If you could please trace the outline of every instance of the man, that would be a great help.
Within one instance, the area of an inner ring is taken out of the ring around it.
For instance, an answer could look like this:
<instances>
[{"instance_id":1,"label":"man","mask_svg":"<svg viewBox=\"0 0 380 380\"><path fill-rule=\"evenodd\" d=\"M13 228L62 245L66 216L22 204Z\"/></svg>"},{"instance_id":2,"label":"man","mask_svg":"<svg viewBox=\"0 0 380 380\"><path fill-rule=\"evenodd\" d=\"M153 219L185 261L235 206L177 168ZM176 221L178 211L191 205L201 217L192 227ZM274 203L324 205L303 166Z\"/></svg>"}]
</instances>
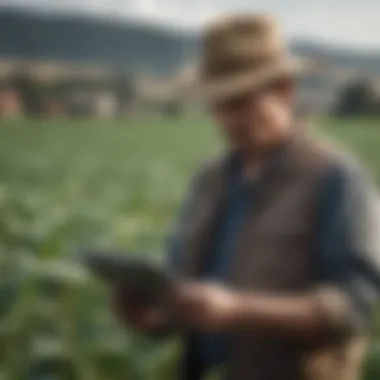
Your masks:
<instances>
[{"instance_id":1,"label":"man","mask_svg":"<svg viewBox=\"0 0 380 380\"><path fill-rule=\"evenodd\" d=\"M228 145L227 153L203 167L196 177L177 230L170 256L170 265L181 280L159 307L139 308L130 303L127 294L117 290L117 305L123 319L142 331L155 332L167 325L170 317L187 326L187 332L183 334L184 344L181 378L195 380L208 370L220 364L226 364L228 379L251 380L357 380L364 351L363 340L372 302L358 284L360 276L354 264L356 259L371 259L377 249L371 213L374 207L370 184L358 166L308 133L303 126L298 125L293 114L294 86L293 78L301 67L287 56L276 23L267 16L235 16L218 22L207 31L203 42L201 71L205 94L212 112Z\"/></svg>"}]
</instances>

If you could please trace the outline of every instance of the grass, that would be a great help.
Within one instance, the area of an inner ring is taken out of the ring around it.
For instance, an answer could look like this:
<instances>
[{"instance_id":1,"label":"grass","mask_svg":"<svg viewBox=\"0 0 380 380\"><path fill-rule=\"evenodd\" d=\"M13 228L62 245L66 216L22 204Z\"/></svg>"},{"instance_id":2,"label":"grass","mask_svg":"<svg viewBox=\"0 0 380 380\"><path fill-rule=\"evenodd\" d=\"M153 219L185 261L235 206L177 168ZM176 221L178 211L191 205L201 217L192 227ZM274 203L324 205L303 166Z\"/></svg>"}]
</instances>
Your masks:
<instances>
[{"instance_id":1,"label":"grass","mask_svg":"<svg viewBox=\"0 0 380 380\"><path fill-rule=\"evenodd\" d=\"M380 137L380 119L351 119L347 120L327 120L321 123L321 130L326 133L336 140L342 143L358 156L359 159L369 168L378 184L380 185L380 153L378 144Z\"/></svg>"},{"instance_id":2,"label":"grass","mask_svg":"<svg viewBox=\"0 0 380 380\"><path fill-rule=\"evenodd\" d=\"M90 223L87 227L82 223L84 229L90 228L89 235L80 230L70 231L75 239L94 238L90 225L102 224L97 239L117 245L129 245L146 235L153 236L160 235L168 226L182 195L190 174L210 149L214 149L213 134L210 128L185 122L179 124L159 122L124 125L120 123L107 124L83 121L71 124L66 122L48 122L20 123L2 126L0 142L0 195L26 200L36 217L36 229L50 228L69 219L79 221L82 217Z\"/></svg>"},{"instance_id":3,"label":"grass","mask_svg":"<svg viewBox=\"0 0 380 380\"><path fill-rule=\"evenodd\" d=\"M50 121L44 120L1 122L0 133L0 380L46 379L69 380L167 379L173 359L173 348L170 343L162 347L135 335L130 331L120 328L109 313L102 288L87 279L70 263L79 246L94 245L150 252L153 259L161 260L167 236L191 174L204 158L218 150L220 145L213 128L204 120L189 119L168 121L147 119L136 122L68 121ZM345 120L344 121L324 120L319 123L321 132L329 134L354 150L371 169L380 185L380 131L379 120ZM376 358L371 361L371 380L380 376Z\"/></svg>"}]
</instances>

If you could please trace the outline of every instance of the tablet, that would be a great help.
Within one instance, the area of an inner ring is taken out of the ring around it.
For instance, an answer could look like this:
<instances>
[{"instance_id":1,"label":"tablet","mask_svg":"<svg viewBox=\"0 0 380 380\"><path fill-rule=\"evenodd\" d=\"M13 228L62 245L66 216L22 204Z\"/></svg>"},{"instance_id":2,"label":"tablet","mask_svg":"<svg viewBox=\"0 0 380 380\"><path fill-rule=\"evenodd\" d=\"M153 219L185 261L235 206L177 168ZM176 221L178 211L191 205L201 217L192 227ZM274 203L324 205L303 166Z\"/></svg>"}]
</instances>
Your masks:
<instances>
[{"instance_id":1,"label":"tablet","mask_svg":"<svg viewBox=\"0 0 380 380\"><path fill-rule=\"evenodd\" d=\"M87 268L97 277L112 285L122 288L126 292L130 298L135 298L137 301L145 303L153 303L158 301L160 297L168 288L173 281L165 270L154 264L140 258L135 254L122 253L102 251L86 251L81 254L82 261Z\"/></svg>"}]
</instances>

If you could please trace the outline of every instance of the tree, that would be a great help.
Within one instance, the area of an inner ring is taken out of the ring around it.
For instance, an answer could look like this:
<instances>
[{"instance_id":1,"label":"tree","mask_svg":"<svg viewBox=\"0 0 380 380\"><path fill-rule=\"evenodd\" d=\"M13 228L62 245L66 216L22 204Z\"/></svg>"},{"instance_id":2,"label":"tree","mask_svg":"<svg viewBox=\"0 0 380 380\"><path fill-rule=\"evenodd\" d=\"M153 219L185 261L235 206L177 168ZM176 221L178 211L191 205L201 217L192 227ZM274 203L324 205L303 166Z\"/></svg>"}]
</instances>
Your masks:
<instances>
[{"instance_id":1,"label":"tree","mask_svg":"<svg viewBox=\"0 0 380 380\"><path fill-rule=\"evenodd\" d=\"M16 89L19 93L24 107L27 114L32 115L39 115L42 113L43 109L44 88L34 79L30 76L25 74L17 74L11 79L12 87Z\"/></svg>"},{"instance_id":2,"label":"tree","mask_svg":"<svg viewBox=\"0 0 380 380\"><path fill-rule=\"evenodd\" d=\"M351 83L344 88L341 93L337 104L333 113L338 116L353 116L372 115L378 113L378 101L372 89L371 85L369 81L362 80L358 80Z\"/></svg>"}]
</instances>

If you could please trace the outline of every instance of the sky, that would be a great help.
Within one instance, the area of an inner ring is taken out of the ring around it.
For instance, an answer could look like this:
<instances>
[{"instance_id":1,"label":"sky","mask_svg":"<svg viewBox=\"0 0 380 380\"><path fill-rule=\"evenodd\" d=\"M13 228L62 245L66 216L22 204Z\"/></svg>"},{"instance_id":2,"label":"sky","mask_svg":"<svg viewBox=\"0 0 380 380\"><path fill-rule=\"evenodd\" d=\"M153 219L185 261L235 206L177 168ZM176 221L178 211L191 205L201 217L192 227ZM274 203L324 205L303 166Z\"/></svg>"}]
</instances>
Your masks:
<instances>
[{"instance_id":1,"label":"sky","mask_svg":"<svg viewBox=\"0 0 380 380\"><path fill-rule=\"evenodd\" d=\"M43 11L54 12L86 13L101 16L138 19L178 27L195 29L203 27L205 23L221 14L264 11L276 14L282 23L285 34L288 38L301 37L363 50L375 50L380 52L380 0L374 0L0 0L0 5L32 8Z\"/></svg>"}]
</instances>

